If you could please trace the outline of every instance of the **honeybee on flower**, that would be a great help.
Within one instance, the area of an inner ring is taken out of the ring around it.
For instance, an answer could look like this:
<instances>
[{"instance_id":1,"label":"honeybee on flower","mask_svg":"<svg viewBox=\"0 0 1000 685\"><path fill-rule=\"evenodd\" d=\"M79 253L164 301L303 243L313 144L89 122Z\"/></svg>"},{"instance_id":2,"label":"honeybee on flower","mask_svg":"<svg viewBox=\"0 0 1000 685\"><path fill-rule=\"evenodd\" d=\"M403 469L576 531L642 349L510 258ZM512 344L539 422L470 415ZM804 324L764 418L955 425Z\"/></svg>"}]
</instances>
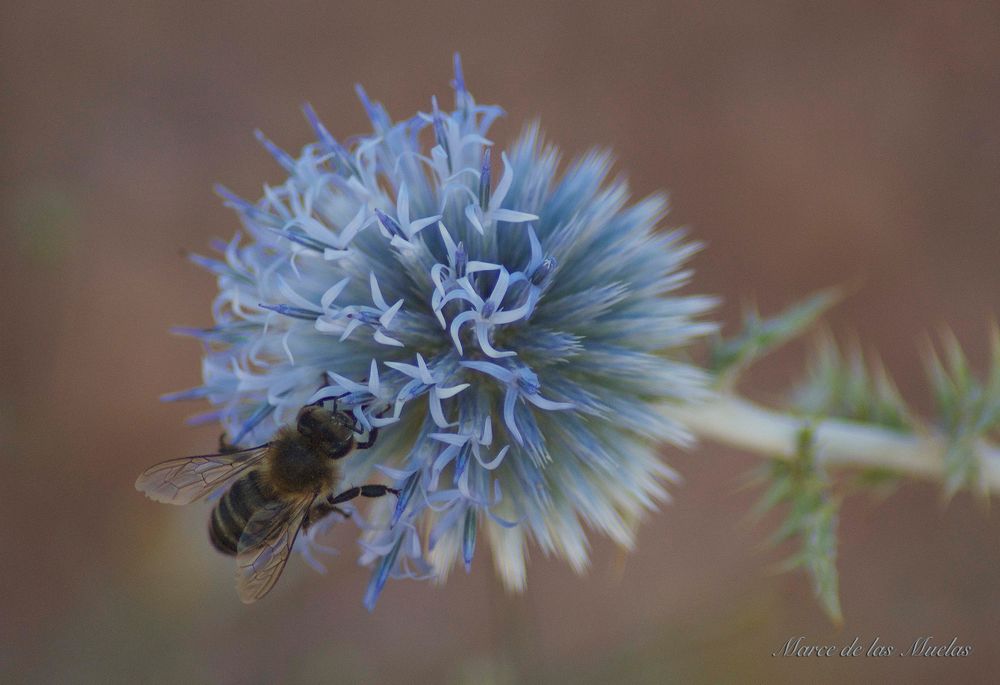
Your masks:
<instances>
[{"instance_id":1,"label":"honeybee on flower","mask_svg":"<svg viewBox=\"0 0 1000 685\"><path fill-rule=\"evenodd\" d=\"M308 106L305 112L317 138L295 157L260 137L289 177L250 202L222 188L222 196L239 214L243 227L216 258L195 258L218 276L219 293L213 302L214 327L192 332L205 342L202 386L170 398L207 398L231 443L243 448L267 442L306 406L333 396L363 430L380 429L379 442L344 463L343 483L366 483L374 477L389 481L399 497L374 500L362 538L362 562L374 567L365 602L371 608L390 576L445 577L460 558L468 568L481 539L490 546L497 572L507 588L523 588L528 543L567 560L575 570L587 567L589 527L629 547L642 514L664 499L674 472L661 460L660 445L685 441L686 433L657 409L665 400L687 401L704 394L708 376L676 353L715 327L698 318L714 304L712 298L675 294L690 278L684 264L698 248L680 233L656 230L667 209L660 194L632 203L624 180L609 180L610 155L593 151L559 172L559 153L532 125L503 153L486 137L501 109L477 103L468 91L456 56L453 110L431 109L396 123L358 88L374 131L341 143ZM313 538L303 536L295 545L307 554Z\"/></svg>"}]
</instances>

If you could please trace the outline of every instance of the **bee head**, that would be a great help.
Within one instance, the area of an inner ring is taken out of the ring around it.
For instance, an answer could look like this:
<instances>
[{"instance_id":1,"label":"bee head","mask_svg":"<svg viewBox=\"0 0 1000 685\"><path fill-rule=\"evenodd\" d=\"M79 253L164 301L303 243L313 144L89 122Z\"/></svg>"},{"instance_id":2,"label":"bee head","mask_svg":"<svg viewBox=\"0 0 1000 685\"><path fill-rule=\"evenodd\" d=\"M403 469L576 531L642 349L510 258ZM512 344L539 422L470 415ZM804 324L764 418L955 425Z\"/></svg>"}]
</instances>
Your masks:
<instances>
[{"instance_id":1,"label":"bee head","mask_svg":"<svg viewBox=\"0 0 1000 685\"><path fill-rule=\"evenodd\" d=\"M314 442L333 448L349 445L354 437L355 431L353 417L343 412L331 411L320 406L312 405L301 408L297 418L297 430L301 435ZM334 449L330 452L336 452L340 450Z\"/></svg>"}]
</instances>

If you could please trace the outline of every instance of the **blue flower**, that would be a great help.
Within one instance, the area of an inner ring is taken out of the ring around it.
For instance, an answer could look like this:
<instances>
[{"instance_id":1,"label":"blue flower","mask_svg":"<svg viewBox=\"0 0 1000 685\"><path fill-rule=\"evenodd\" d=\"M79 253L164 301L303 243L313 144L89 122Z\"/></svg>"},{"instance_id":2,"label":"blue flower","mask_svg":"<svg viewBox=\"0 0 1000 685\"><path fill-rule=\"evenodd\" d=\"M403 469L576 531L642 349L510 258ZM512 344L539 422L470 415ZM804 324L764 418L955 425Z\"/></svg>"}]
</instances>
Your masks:
<instances>
[{"instance_id":1,"label":"blue flower","mask_svg":"<svg viewBox=\"0 0 1000 685\"><path fill-rule=\"evenodd\" d=\"M714 304L711 298L675 294L690 278L684 264L697 248L678 232L657 231L666 203L659 194L631 204L624 180L609 180L609 155L590 153L558 174L557 151L529 127L508 151L499 153L502 171L494 188L492 143L486 136L501 109L477 104L468 91L456 57L455 108L444 112L433 99L431 110L396 123L359 88L374 133L339 142L308 106L305 113L318 139L295 156L259 137L289 176L254 203L221 191L244 225L218 258L193 258L219 278L212 329L191 332L205 342L204 385L171 398L206 398L215 406L204 420L220 420L230 438L241 446L265 442L306 403L333 396L365 426L382 428L376 446L345 459L346 482L366 482L379 473L393 480L402 493L373 503L362 532L362 562L374 567L365 602L371 608L389 577L445 577L459 559L469 568L480 536L489 544L500 577L510 589L524 586L527 543L564 558L577 570L587 567L588 527L629 547L641 516L667 497L664 484L675 476L660 458L659 444L684 441L684 430L666 421L657 407L665 401L687 401L705 393L706 376L684 360L683 349L714 326L698 318ZM303 538L301 551L311 558L317 542L312 535Z\"/></svg>"}]
</instances>

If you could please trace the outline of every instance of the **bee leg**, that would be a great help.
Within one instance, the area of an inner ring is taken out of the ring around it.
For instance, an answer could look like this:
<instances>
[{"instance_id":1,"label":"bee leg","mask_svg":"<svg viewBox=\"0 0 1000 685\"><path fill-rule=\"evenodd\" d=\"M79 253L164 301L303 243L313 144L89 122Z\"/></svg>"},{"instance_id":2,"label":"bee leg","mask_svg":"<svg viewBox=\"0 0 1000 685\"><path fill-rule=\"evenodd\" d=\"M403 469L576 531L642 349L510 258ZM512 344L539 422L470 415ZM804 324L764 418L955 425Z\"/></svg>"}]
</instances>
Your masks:
<instances>
[{"instance_id":1,"label":"bee leg","mask_svg":"<svg viewBox=\"0 0 1000 685\"><path fill-rule=\"evenodd\" d=\"M377 438L379 428L375 427L372 427L369 432L367 439L362 442L356 443L355 448L358 449L367 449L373 446ZM377 418L381 418L388 411L388 407L376 415Z\"/></svg>"},{"instance_id":2,"label":"bee leg","mask_svg":"<svg viewBox=\"0 0 1000 685\"><path fill-rule=\"evenodd\" d=\"M377 438L379 428L375 427L372 427L365 441L356 443L355 446L356 449L367 449L373 446Z\"/></svg>"},{"instance_id":3,"label":"bee leg","mask_svg":"<svg viewBox=\"0 0 1000 685\"><path fill-rule=\"evenodd\" d=\"M328 504L332 506L341 503L346 502L361 496L372 498L381 497L390 493L397 496L399 495L399 490L382 485L365 485L353 487L328 500Z\"/></svg>"},{"instance_id":4,"label":"bee leg","mask_svg":"<svg viewBox=\"0 0 1000 685\"><path fill-rule=\"evenodd\" d=\"M347 396L349 392L334 396L324 396L307 406L321 406L327 401L331 399L334 401L334 411L337 412L337 400Z\"/></svg>"},{"instance_id":5,"label":"bee leg","mask_svg":"<svg viewBox=\"0 0 1000 685\"><path fill-rule=\"evenodd\" d=\"M226 433L224 432L219 435L219 453L224 454L239 451L239 449L230 443L226 439Z\"/></svg>"},{"instance_id":6,"label":"bee leg","mask_svg":"<svg viewBox=\"0 0 1000 685\"><path fill-rule=\"evenodd\" d=\"M334 506L325 502L320 502L312 507L307 516L307 520L303 524L303 528L307 529L310 524L319 520L331 513L337 513L345 519L351 518L352 512L343 509L337 506Z\"/></svg>"}]
</instances>

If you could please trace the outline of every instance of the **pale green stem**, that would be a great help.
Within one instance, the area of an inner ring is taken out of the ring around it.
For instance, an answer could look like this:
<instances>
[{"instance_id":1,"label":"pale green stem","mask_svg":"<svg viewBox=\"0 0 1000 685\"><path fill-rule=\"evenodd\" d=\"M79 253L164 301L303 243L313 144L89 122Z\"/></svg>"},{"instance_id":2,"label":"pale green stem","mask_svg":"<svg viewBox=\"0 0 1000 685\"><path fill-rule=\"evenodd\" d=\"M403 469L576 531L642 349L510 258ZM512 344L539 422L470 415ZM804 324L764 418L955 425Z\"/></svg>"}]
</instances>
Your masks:
<instances>
[{"instance_id":1,"label":"pale green stem","mask_svg":"<svg viewBox=\"0 0 1000 685\"><path fill-rule=\"evenodd\" d=\"M803 426L812 425L817 459L829 467L881 468L904 475L940 481L944 478L944 455L947 445L945 436L934 433L903 433L869 424L839 419L809 420L803 417L771 410L734 395L722 394L707 402L665 406L664 411L667 416L685 425L695 436L770 457L789 459L795 456ZM985 489L1000 492L1000 448L987 442L980 442L981 475Z\"/></svg>"}]
</instances>

